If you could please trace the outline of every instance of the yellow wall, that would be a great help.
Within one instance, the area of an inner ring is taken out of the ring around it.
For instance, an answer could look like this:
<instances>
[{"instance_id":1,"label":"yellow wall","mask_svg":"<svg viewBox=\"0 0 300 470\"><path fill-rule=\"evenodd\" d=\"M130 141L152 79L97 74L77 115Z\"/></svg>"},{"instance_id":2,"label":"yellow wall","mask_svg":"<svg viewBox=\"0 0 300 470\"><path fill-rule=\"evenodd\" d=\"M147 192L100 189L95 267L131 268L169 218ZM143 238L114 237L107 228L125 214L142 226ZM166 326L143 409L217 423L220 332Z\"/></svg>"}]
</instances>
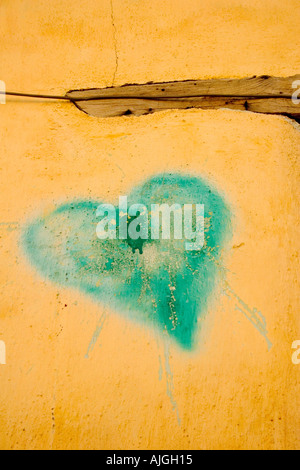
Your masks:
<instances>
[{"instance_id":1,"label":"yellow wall","mask_svg":"<svg viewBox=\"0 0 300 470\"><path fill-rule=\"evenodd\" d=\"M132 117L101 119L89 117L68 103L23 101L9 98L5 106L0 105L0 215L0 337L7 347L7 365L0 365L0 449L92 449L181 449L234 448L299 449L300 428L299 409L299 366L292 365L292 343L299 338L299 300L297 296L299 264L299 128L285 118L230 111L169 111L138 118ZM201 348L192 354L170 345L170 362L174 385L173 393L181 421L180 427L167 392L168 374L165 370L163 341L151 330L135 324L107 309L104 327L88 359L85 355L104 308L76 291L53 285L35 272L22 253L20 236L24 222L34 214L49 210L56 202L77 197L114 200L151 175L169 170L202 175L227 195L235 214L233 238L226 258L227 282L245 303L260 310L266 318L272 349L268 351L265 340L236 307L236 299L218 291L208 313ZM211 77L238 77L265 74L286 76L299 73L299 1L213 0L50 0L1 0L0 5L0 77L10 90L61 93L73 89L129 83ZM160 357L164 371L160 380Z\"/></svg>"}]
</instances>

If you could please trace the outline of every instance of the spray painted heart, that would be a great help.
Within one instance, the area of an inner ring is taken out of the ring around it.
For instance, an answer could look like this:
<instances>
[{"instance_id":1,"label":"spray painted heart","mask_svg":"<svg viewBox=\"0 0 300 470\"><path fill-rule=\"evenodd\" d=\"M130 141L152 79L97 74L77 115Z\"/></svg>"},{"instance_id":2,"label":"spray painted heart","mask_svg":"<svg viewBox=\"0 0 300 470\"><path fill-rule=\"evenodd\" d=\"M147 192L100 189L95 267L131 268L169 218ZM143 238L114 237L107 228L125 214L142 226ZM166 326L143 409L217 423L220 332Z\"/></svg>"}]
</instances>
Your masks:
<instances>
[{"instance_id":1,"label":"spray painted heart","mask_svg":"<svg viewBox=\"0 0 300 470\"><path fill-rule=\"evenodd\" d=\"M231 217L229 208L219 193L201 178L175 174L165 174L153 177L134 189L128 199L128 204L144 204L151 211L151 204L203 204L205 209L205 245L201 251L186 251L184 240L130 240L99 240L96 234L96 228L99 220L95 214L101 201L77 201L59 206L51 213L35 220L25 228L22 240L23 247L29 259L42 275L61 286L76 288L127 317L151 326L173 338L181 348L192 350L196 343L199 320L205 317L220 271L222 249L231 232Z\"/></svg>"}]
</instances>

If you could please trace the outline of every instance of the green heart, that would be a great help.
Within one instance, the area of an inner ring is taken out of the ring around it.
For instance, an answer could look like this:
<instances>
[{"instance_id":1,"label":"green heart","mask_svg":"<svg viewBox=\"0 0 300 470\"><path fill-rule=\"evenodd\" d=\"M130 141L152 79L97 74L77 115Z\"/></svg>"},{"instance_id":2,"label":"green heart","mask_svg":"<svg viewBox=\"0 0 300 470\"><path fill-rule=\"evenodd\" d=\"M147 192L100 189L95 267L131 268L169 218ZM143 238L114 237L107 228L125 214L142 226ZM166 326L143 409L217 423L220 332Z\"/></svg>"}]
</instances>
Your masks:
<instances>
[{"instance_id":1,"label":"green heart","mask_svg":"<svg viewBox=\"0 0 300 470\"><path fill-rule=\"evenodd\" d=\"M96 234L96 227L99 221L95 213L101 201L77 201L59 206L50 214L36 219L25 228L22 240L23 247L29 259L42 275L61 286L76 288L104 304L109 306L121 314L151 326L163 333L167 333L184 349L191 350L196 345L199 320L204 318L208 310L208 303L214 292L218 278L221 274L221 256L224 245L231 233L231 217L230 210L223 197L210 185L201 178L169 173L153 177L134 189L128 199L128 205L139 203L144 205L150 210L151 204L205 204L205 247L200 251L186 251L184 240L99 240Z\"/></svg>"}]
</instances>

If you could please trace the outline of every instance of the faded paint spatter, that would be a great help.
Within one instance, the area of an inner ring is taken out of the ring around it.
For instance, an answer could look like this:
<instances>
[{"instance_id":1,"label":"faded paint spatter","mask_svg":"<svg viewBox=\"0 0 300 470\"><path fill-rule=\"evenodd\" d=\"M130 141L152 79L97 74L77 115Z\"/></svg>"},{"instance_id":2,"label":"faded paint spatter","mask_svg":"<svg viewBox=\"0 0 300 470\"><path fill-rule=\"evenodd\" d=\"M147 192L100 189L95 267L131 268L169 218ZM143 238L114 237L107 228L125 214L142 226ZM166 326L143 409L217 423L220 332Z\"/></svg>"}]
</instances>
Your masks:
<instances>
[{"instance_id":1,"label":"faded paint spatter","mask_svg":"<svg viewBox=\"0 0 300 470\"><path fill-rule=\"evenodd\" d=\"M128 198L128 205L136 203L144 204L150 213L151 204L205 204L205 245L202 251L185 251L185 240L98 240L96 233L97 220L96 209L102 201L77 201L58 206L53 212L34 221L27 226L23 235L22 244L30 260L42 275L60 285L77 289L91 296L96 300L130 318L153 327L161 333L167 333L182 349L191 350L197 345L198 320L204 318L208 308L208 304L218 280L219 270L215 263L211 261L211 255L221 263L222 249L231 232L231 220L230 209L218 191L201 178L169 173L153 177L133 189ZM116 225L118 222L118 209L116 209Z\"/></svg>"},{"instance_id":2,"label":"faded paint spatter","mask_svg":"<svg viewBox=\"0 0 300 470\"><path fill-rule=\"evenodd\" d=\"M163 376L163 372L162 361L160 354L159 357L159 381L161 381Z\"/></svg>"},{"instance_id":3,"label":"faded paint spatter","mask_svg":"<svg viewBox=\"0 0 300 470\"><path fill-rule=\"evenodd\" d=\"M167 394L170 400L172 407L173 411L176 412L177 420L179 426L181 426L181 420L180 418L178 406L174 396L174 388L173 375L170 363L170 349L169 351L170 346L168 340L165 340L164 345L165 364L165 368L167 387Z\"/></svg>"},{"instance_id":4,"label":"faded paint spatter","mask_svg":"<svg viewBox=\"0 0 300 470\"><path fill-rule=\"evenodd\" d=\"M11 232L17 230L19 226L18 222L1 222L0 225L0 230L8 230L6 231Z\"/></svg>"},{"instance_id":5,"label":"faded paint spatter","mask_svg":"<svg viewBox=\"0 0 300 470\"><path fill-rule=\"evenodd\" d=\"M93 350L98 339L104 326L107 316L106 312L104 312L101 316L96 328L89 345L88 348L85 358L88 359L90 354Z\"/></svg>"},{"instance_id":6,"label":"faded paint spatter","mask_svg":"<svg viewBox=\"0 0 300 470\"><path fill-rule=\"evenodd\" d=\"M266 319L263 315L258 309L249 307L234 291L230 286L226 280L227 270L220 262L219 260L214 257L213 253L209 253L210 259L216 266L219 271L219 276L223 279L222 284L222 289L224 294L229 298L236 302L235 309L241 312L250 322L262 336L266 341L269 352L273 345L268 336L267 324Z\"/></svg>"},{"instance_id":7,"label":"faded paint spatter","mask_svg":"<svg viewBox=\"0 0 300 470\"><path fill-rule=\"evenodd\" d=\"M269 351L273 346L268 336L268 333L266 320L262 313L255 308L250 308L233 290L228 284L227 282L224 282L224 291L230 296L237 302L235 308L243 314L252 324L257 330L265 339L267 343L268 349Z\"/></svg>"}]
</instances>

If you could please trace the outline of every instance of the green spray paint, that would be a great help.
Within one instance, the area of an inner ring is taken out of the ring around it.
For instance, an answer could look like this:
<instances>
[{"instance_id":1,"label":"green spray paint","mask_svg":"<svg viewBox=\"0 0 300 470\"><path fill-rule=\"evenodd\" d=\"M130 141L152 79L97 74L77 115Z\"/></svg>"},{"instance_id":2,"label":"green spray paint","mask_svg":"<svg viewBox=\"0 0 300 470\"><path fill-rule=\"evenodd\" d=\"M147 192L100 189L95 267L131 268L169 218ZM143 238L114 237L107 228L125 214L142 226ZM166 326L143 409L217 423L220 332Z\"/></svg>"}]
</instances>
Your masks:
<instances>
[{"instance_id":1,"label":"green spray paint","mask_svg":"<svg viewBox=\"0 0 300 470\"><path fill-rule=\"evenodd\" d=\"M42 275L58 285L78 289L96 300L133 320L150 326L162 333L167 333L178 345L187 350L192 350L196 346L199 320L204 318L208 309L208 303L215 289L220 271L215 261L220 265L222 252L225 243L231 235L231 219L230 210L224 199L214 188L201 178L169 173L153 177L133 189L128 198L128 205L139 203L145 205L150 213L152 204L205 204L205 247L200 251L185 251L185 240L98 240L96 233L96 227L99 221L96 215L97 208L103 201L82 200L58 206L53 212L35 220L24 229L22 240L22 245L30 261ZM116 224L118 224L118 209L116 208Z\"/></svg>"}]
</instances>

